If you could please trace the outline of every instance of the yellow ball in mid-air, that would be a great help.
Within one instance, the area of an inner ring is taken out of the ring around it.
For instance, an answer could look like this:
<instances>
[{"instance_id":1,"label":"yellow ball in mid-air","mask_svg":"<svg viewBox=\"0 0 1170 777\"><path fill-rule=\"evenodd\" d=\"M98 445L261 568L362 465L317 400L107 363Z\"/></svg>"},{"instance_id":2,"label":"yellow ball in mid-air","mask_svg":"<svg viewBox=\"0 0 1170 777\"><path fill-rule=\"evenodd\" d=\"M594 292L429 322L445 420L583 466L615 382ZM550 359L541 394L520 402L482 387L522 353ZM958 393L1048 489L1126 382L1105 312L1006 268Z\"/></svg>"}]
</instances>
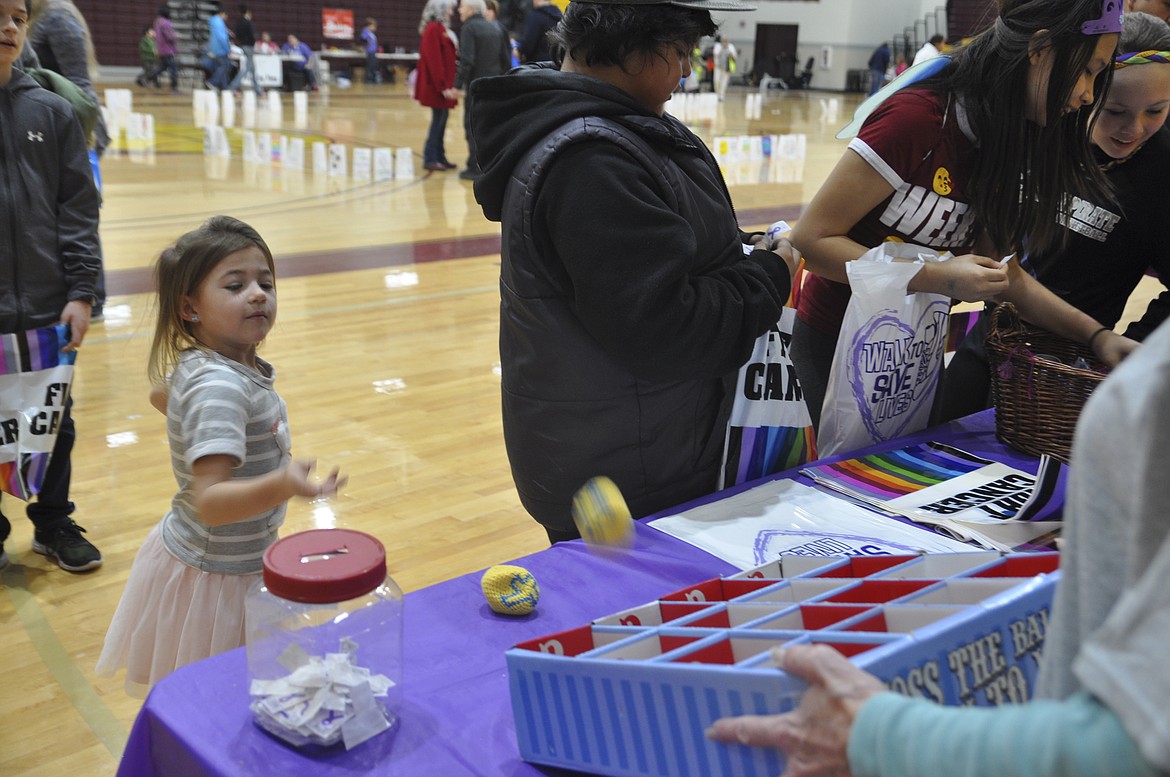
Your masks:
<instances>
[{"instance_id":1,"label":"yellow ball in mid-air","mask_svg":"<svg viewBox=\"0 0 1170 777\"><path fill-rule=\"evenodd\" d=\"M540 588L534 576L527 570L522 567L511 565L495 565L486 570L481 580L481 586L485 597L490 607L494 612L511 615L525 615L533 612L540 598Z\"/></svg>"},{"instance_id":2,"label":"yellow ball in mid-air","mask_svg":"<svg viewBox=\"0 0 1170 777\"><path fill-rule=\"evenodd\" d=\"M583 539L590 544L608 546L628 546L632 544L634 533L634 526L630 511L617 485L609 477L599 476L590 479L573 497L571 509L574 522Z\"/></svg>"}]
</instances>

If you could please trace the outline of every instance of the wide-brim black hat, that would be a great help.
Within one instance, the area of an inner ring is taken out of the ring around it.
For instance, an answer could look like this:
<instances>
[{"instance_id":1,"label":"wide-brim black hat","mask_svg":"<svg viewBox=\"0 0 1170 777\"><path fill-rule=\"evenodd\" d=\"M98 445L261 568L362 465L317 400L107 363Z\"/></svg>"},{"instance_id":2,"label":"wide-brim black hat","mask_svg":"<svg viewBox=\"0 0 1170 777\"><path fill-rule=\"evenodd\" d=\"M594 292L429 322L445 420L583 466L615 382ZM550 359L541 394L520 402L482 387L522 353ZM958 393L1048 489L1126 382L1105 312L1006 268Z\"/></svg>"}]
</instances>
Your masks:
<instances>
[{"instance_id":1,"label":"wide-brim black hat","mask_svg":"<svg viewBox=\"0 0 1170 777\"><path fill-rule=\"evenodd\" d=\"M714 11L756 11L756 6L749 3L741 2L737 0L583 0L581 1L607 5L671 5L690 9Z\"/></svg>"}]
</instances>

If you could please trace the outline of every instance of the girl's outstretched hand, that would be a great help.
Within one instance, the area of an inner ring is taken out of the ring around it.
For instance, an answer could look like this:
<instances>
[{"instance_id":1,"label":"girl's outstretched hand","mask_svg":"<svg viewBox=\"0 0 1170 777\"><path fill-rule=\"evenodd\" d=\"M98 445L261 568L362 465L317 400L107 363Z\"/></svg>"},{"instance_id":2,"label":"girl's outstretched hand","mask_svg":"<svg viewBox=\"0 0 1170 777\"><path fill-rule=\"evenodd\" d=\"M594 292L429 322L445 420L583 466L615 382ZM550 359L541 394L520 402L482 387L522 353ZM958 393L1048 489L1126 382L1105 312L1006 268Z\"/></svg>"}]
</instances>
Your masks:
<instances>
[{"instance_id":1,"label":"girl's outstretched hand","mask_svg":"<svg viewBox=\"0 0 1170 777\"><path fill-rule=\"evenodd\" d=\"M339 468L335 467L326 478L318 482L311 477L316 465L316 460L294 460L285 468L285 476L292 495L308 498L327 497L335 495L339 489L343 488L348 481L348 476L341 476Z\"/></svg>"},{"instance_id":2,"label":"girl's outstretched hand","mask_svg":"<svg viewBox=\"0 0 1170 777\"><path fill-rule=\"evenodd\" d=\"M781 669L806 681L809 686L796 709L787 713L768 716L741 716L717 720L707 732L709 738L722 742L780 749L786 754L786 767L783 777L821 777L850 775L847 746L852 724L863 703L872 696L887 689L878 679L856 667L837 651L825 644L776 649L773 654Z\"/></svg>"}]
</instances>

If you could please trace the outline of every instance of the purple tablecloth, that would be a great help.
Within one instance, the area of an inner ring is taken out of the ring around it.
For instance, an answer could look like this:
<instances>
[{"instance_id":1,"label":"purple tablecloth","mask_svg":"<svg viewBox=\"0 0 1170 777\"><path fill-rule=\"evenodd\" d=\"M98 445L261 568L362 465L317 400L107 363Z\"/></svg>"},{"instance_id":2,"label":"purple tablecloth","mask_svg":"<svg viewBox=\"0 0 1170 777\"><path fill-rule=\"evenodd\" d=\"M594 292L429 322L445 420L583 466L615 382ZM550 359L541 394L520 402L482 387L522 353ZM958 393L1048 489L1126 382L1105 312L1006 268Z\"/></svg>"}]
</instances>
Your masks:
<instances>
[{"instance_id":1,"label":"purple tablecloth","mask_svg":"<svg viewBox=\"0 0 1170 777\"><path fill-rule=\"evenodd\" d=\"M253 724L248 707L246 658L243 648L184 667L161 681L150 694L134 725L118 773L124 777L164 777L262 775L366 775L553 775L567 772L525 764L518 756L503 652L519 642L585 624L589 621L648 601L701 580L735 572L735 568L701 550L640 524L633 550L616 556L595 553L580 542L565 543L513 562L530 569L542 587L540 606L532 615L518 618L493 614L485 602L476 572L406 595L404 638L405 647L404 704L398 729L347 752L339 749L325 757L312 757L280 744ZM1037 462L994 441L994 418L990 411L902 440L898 445L935 439L1034 473Z\"/></svg>"}]
</instances>

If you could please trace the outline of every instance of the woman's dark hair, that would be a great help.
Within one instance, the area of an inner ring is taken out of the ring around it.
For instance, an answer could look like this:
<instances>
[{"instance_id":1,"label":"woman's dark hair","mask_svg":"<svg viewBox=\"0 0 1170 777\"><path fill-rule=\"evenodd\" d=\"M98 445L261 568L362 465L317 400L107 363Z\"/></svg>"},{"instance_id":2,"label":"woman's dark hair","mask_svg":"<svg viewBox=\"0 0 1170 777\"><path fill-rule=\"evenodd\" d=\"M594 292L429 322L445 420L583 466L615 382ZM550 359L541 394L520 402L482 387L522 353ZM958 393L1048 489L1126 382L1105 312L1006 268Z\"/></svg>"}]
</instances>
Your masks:
<instances>
[{"instance_id":1,"label":"woman's dark hair","mask_svg":"<svg viewBox=\"0 0 1170 777\"><path fill-rule=\"evenodd\" d=\"M1102 0L998 0L999 17L992 26L956 53L954 60L940 75L941 89L955 92L962 100L979 145L975 174L967 186L980 224L997 251L1041 253L1059 245L1068 236L1062 220L1070 197L1075 196L1092 201L1112 201L1111 188L1093 159L1088 128L1112 77L1112 67L1107 67L1094 79L1092 104L1071 113L1064 113L1077 81L1087 68L1101 37L1082 33L1082 23L1102 17ZM1025 118L1030 66L1029 53L1044 47L1050 48L1053 63L1045 97L1046 127Z\"/></svg>"},{"instance_id":2,"label":"woman's dark hair","mask_svg":"<svg viewBox=\"0 0 1170 777\"><path fill-rule=\"evenodd\" d=\"M717 29L708 11L690 9L669 5L615 5L591 3L584 0L574 0L569 5L558 25L548 34L555 61L560 64L567 52L573 59L591 66L615 65L622 68L631 54L659 55L663 46L681 43L690 51L702 37L714 35Z\"/></svg>"},{"instance_id":3,"label":"woman's dark hair","mask_svg":"<svg viewBox=\"0 0 1170 777\"><path fill-rule=\"evenodd\" d=\"M163 18L170 19L171 17L171 12L169 6L161 6L158 11L158 16Z\"/></svg>"}]
</instances>

